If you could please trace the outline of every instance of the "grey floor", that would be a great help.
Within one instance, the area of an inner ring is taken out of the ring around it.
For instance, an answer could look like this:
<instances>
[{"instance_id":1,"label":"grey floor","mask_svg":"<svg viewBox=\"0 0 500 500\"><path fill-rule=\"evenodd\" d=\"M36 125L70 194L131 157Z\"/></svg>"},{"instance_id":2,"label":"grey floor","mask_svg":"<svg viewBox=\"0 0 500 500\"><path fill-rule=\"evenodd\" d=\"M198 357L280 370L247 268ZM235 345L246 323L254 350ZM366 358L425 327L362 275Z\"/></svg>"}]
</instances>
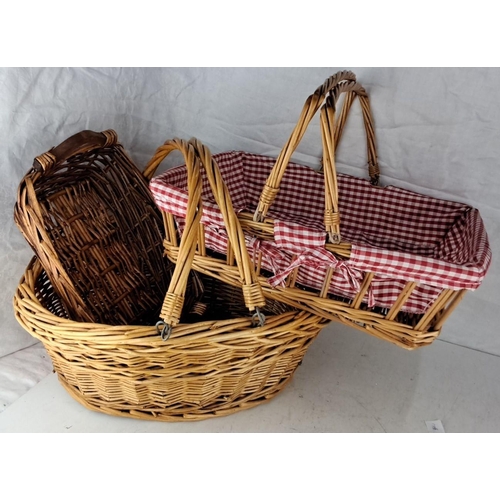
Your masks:
<instances>
[{"instance_id":1,"label":"grey floor","mask_svg":"<svg viewBox=\"0 0 500 500\"><path fill-rule=\"evenodd\" d=\"M0 414L0 432L38 432L76 433L80 432L193 433L227 432L290 433L422 433L443 431L449 433L500 432L500 358L438 340L430 346L409 352L353 329L333 323L322 331L307 353L292 381L281 394L263 405L228 416L196 422L162 423L115 417L89 411L71 398L60 385L55 374L48 376Z\"/></svg>"}]
</instances>

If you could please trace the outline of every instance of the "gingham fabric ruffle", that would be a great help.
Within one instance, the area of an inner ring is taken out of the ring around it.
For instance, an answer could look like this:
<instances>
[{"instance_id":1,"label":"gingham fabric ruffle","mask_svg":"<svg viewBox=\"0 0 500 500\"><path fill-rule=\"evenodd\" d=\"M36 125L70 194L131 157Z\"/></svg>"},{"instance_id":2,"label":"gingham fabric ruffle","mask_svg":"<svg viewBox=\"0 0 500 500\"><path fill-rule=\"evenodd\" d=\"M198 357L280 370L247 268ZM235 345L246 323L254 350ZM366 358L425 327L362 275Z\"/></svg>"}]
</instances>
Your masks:
<instances>
[{"instance_id":1,"label":"gingham fabric ruffle","mask_svg":"<svg viewBox=\"0 0 500 500\"><path fill-rule=\"evenodd\" d=\"M324 177L308 167L289 163L277 197L267 215L275 220L274 241L260 241L248 235L246 242L250 255L257 259L261 251L261 267L274 275L268 280L272 286L282 286L287 276L298 267L296 283L317 290L321 289L327 270L334 268L329 293L350 299L357 294L366 271L376 275L364 300L371 307L391 308L407 281L419 282L403 308L405 312L424 313L444 288L473 290L479 286L490 265L491 252L483 222L477 210L464 204L436 199L391 186L383 188L373 187L368 181L341 174L337 174L342 238L352 244L350 260L340 260L324 248L326 237L323 225L324 199ZM235 211L254 211L266 180L275 162L273 158L236 151L213 155L229 190ZM184 165L172 169L152 179L150 188L159 208L174 215L182 232L188 200L186 171ZM227 238L221 213L215 203L207 179L203 174L203 223L206 227L206 247L223 254L227 251Z\"/></svg>"}]
</instances>

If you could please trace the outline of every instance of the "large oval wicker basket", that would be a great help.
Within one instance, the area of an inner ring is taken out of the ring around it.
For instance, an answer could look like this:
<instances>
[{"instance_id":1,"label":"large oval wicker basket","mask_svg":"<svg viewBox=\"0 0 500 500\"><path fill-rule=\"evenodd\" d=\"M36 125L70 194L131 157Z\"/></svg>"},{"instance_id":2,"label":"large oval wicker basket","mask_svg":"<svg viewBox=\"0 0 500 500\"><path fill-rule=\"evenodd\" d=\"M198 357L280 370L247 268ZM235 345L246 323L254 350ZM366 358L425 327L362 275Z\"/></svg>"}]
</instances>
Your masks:
<instances>
[{"instance_id":1,"label":"large oval wicker basket","mask_svg":"<svg viewBox=\"0 0 500 500\"><path fill-rule=\"evenodd\" d=\"M210 276L200 275L204 288L203 303L187 320L179 318L186 287L193 275L190 271L198 235L200 192L196 187L200 180L198 163L192 146L178 141L171 147L182 150L190 168L192 184L190 192L193 220L182 236L179 261L175 267L162 312L163 329L158 326L112 325L73 321L67 317L66 310L36 256L27 268L14 297L15 315L22 327L42 342L50 356L61 383L73 397L87 408L112 415L164 421L195 420L226 415L266 402L280 392L291 379L311 343L327 321L316 315L270 300L263 304L260 299L258 281L251 281L245 286L230 286ZM238 248L238 239L232 239L239 262L249 259L245 248ZM259 324L249 310L257 308ZM229 227L238 221L228 221ZM166 327L169 335L163 336Z\"/></svg>"}]
</instances>

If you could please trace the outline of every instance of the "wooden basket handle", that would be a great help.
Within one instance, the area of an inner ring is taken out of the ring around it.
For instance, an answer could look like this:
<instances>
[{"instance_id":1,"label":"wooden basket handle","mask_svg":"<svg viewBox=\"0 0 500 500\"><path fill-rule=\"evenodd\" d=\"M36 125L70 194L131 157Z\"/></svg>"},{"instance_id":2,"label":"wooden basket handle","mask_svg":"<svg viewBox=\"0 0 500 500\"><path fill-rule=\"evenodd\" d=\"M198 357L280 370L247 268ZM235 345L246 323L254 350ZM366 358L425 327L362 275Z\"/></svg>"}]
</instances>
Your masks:
<instances>
[{"instance_id":1,"label":"wooden basket handle","mask_svg":"<svg viewBox=\"0 0 500 500\"><path fill-rule=\"evenodd\" d=\"M70 137L57 146L42 154L35 158L33 164L33 168L37 171L41 171L45 173L55 166L61 164L69 158L77 154L83 153L117 144L118 140L116 132L110 129L99 133L94 131L86 130L80 132Z\"/></svg>"},{"instance_id":2,"label":"wooden basket handle","mask_svg":"<svg viewBox=\"0 0 500 500\"><path fill-rule=\"evenodd\" d=\"M364 88L357 82L354 73L347 71L341 71L330 77L307 99L297 124L286 144L280 153L263 189L257 208L254 215L254 220L262 222L275 199L287 166L314 115L321 107L321 131L323 146L323 163L325 175L325 228L329 235L330 241L334 243L340 242L340 218L338 212L338 193L336 187L336 178L334 154L342 134L346 119L354 98L358 97L361 103L367 137L368 169L372 184L378 184L379 173L374 136L373 120L371 115L368 97ZM343 107L336 125L335 123L335 108L338 99L341 93L346 93Z\"/></svg>"},{"instance_id":3,"label":"wooden basket handle","mask_svg":"<svg viewBox=\"0 0 500 500\"><path fill-rule=\"evenodd\" d=\"M179 322L184 300L184 296L198 241L199 229L203 210L201 197L202 185L200 165L204 166L216 202L221 210L229 240L234 253L240 276L241 287L246 305L250 311L256 310L259 314L259 308L265 306L265 299L260 285L246 248L244 234L232 205L228 189L223 180L217 165L213 159L209 150L198 140L192 138L189 142L179 139L173 139L160 146L144 170L143 175L150 180L161 162L174 150L179 150L183 154L187 170L188 194L188 206L186 214L185 226L179 246L179 251L176 264L169 288L167 292L161 313L163 321L158 323L163 325L162 338L167 339L173 326Z\"/></svg>"}]
</instances>

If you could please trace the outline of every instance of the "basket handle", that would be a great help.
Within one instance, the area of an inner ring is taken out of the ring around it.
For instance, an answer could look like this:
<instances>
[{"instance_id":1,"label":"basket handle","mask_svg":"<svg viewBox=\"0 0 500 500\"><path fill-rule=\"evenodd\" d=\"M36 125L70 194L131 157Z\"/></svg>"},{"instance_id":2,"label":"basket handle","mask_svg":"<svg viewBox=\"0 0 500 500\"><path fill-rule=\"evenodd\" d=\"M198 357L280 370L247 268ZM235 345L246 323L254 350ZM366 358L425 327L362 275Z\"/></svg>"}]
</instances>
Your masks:
<instances>
[{"instance_id":1,"label":"basket handle","mask_svg":"<svg viewBox=\"0 0 500 500\"><path fill-rule=\"evenodd\" d=\"M186 165L188 182L188 206L186 214L185 227L181 238L177 260L169 288L166 295L161 312L162 320L157 325L163 325L162 336L164 340L168 339L171 329L179 322L184 300L184 296L198 241L199 230L202 214L202 182L200 170L200 164L204 167L216 202L221 210L230 243L234 252L240 276L241 286L246 306L251 311L255 310L259 319L261 318L259 308L265 306L265 299L260 285L246 248L244 234L231 202L228 189L223 180L219 170L208 149L198 140L192 138L189 142L179 139L174 139L166 142L158 148L153 157L144 170L143 174L147 179L151 179L160 163L174 150L179 150L183 154Z\"/></svg>"},{"instance_id":2,"label":"basket handle","mask_svg":"<svg viewBox=\"0 0 500 500\"><path fill-rule=\"evenodd\" d=\"M57 146L52 148L48 151L36 157L33 163L33 168L37 171L41 171L45 173L55 166L61 164L69 158L77 154L88 152L93 150L114 145L118 142L117 133L113 130L109 129L100 133L88 130L82 131L70 137Z\"/></svg>"},{"instance_id":3,"label":"basket handle","mask_svg":"<svg viewBox=\"0 0 500 500\"><path fill-rule=\"evenodd\" d=\"M346 119L354 98L358 97L361 103L365 128L367 135L368 170L372 184L378 184L379 172L375 144L373 123L367 94L364 88L357 82L354 73L347 71L341 71L327 79L306 101L299 119L288 141L280 153L263 189L257 208L254 215L254 220L262 222L275 199L287 166L314 115L321 107L321 131L323 147L323 167L325 178L325 227L331 242L336 243L340 242L340 217L338 211L338 193L337 188L334 155L344 128ZM337 101L341 93L347 93L337 124L335 124L335 110Z\"/></svg>"},{"instance_id":4,"label":"basket handle","mask_svg":"<svg viewBox=\"0 0 500 500\"><path fill-rule=\"evenodd\" d=\"M325 191L325 201L324 224L330 243L341 243L340 226L340 217L338 205L338 190L335 160L335 152L337 148L353 101L357 97L361 106L367 141L368 169L371 184L376 186L379 182L380 171L378 166L374 134L374 126L367 94L365 90L358 82L341 82L334 88L326 98L325 102L320 111L321 134L323 145L323 168ZM346 93L339 117L335 122L336 105L341 93Z\"/></svg>"},{"instance_id":5,"label":"basket handle","mask_svg":"<svg viewBox=\"0 0 500 500\"><path fill-rule=\"evenodd\" d=\"M196 138L192 138L189 142L193 145L197 153L206 172L209 183L216 202L222 214L230 243L235 256L239 271L241 285L246 306L252 311L257 310L265 305L265 301L261 286L246 247L245 236L239 220L233 207L229 191L224 181L217 164L213 158L209 149Z\"/></svg>"}]
</instances>

